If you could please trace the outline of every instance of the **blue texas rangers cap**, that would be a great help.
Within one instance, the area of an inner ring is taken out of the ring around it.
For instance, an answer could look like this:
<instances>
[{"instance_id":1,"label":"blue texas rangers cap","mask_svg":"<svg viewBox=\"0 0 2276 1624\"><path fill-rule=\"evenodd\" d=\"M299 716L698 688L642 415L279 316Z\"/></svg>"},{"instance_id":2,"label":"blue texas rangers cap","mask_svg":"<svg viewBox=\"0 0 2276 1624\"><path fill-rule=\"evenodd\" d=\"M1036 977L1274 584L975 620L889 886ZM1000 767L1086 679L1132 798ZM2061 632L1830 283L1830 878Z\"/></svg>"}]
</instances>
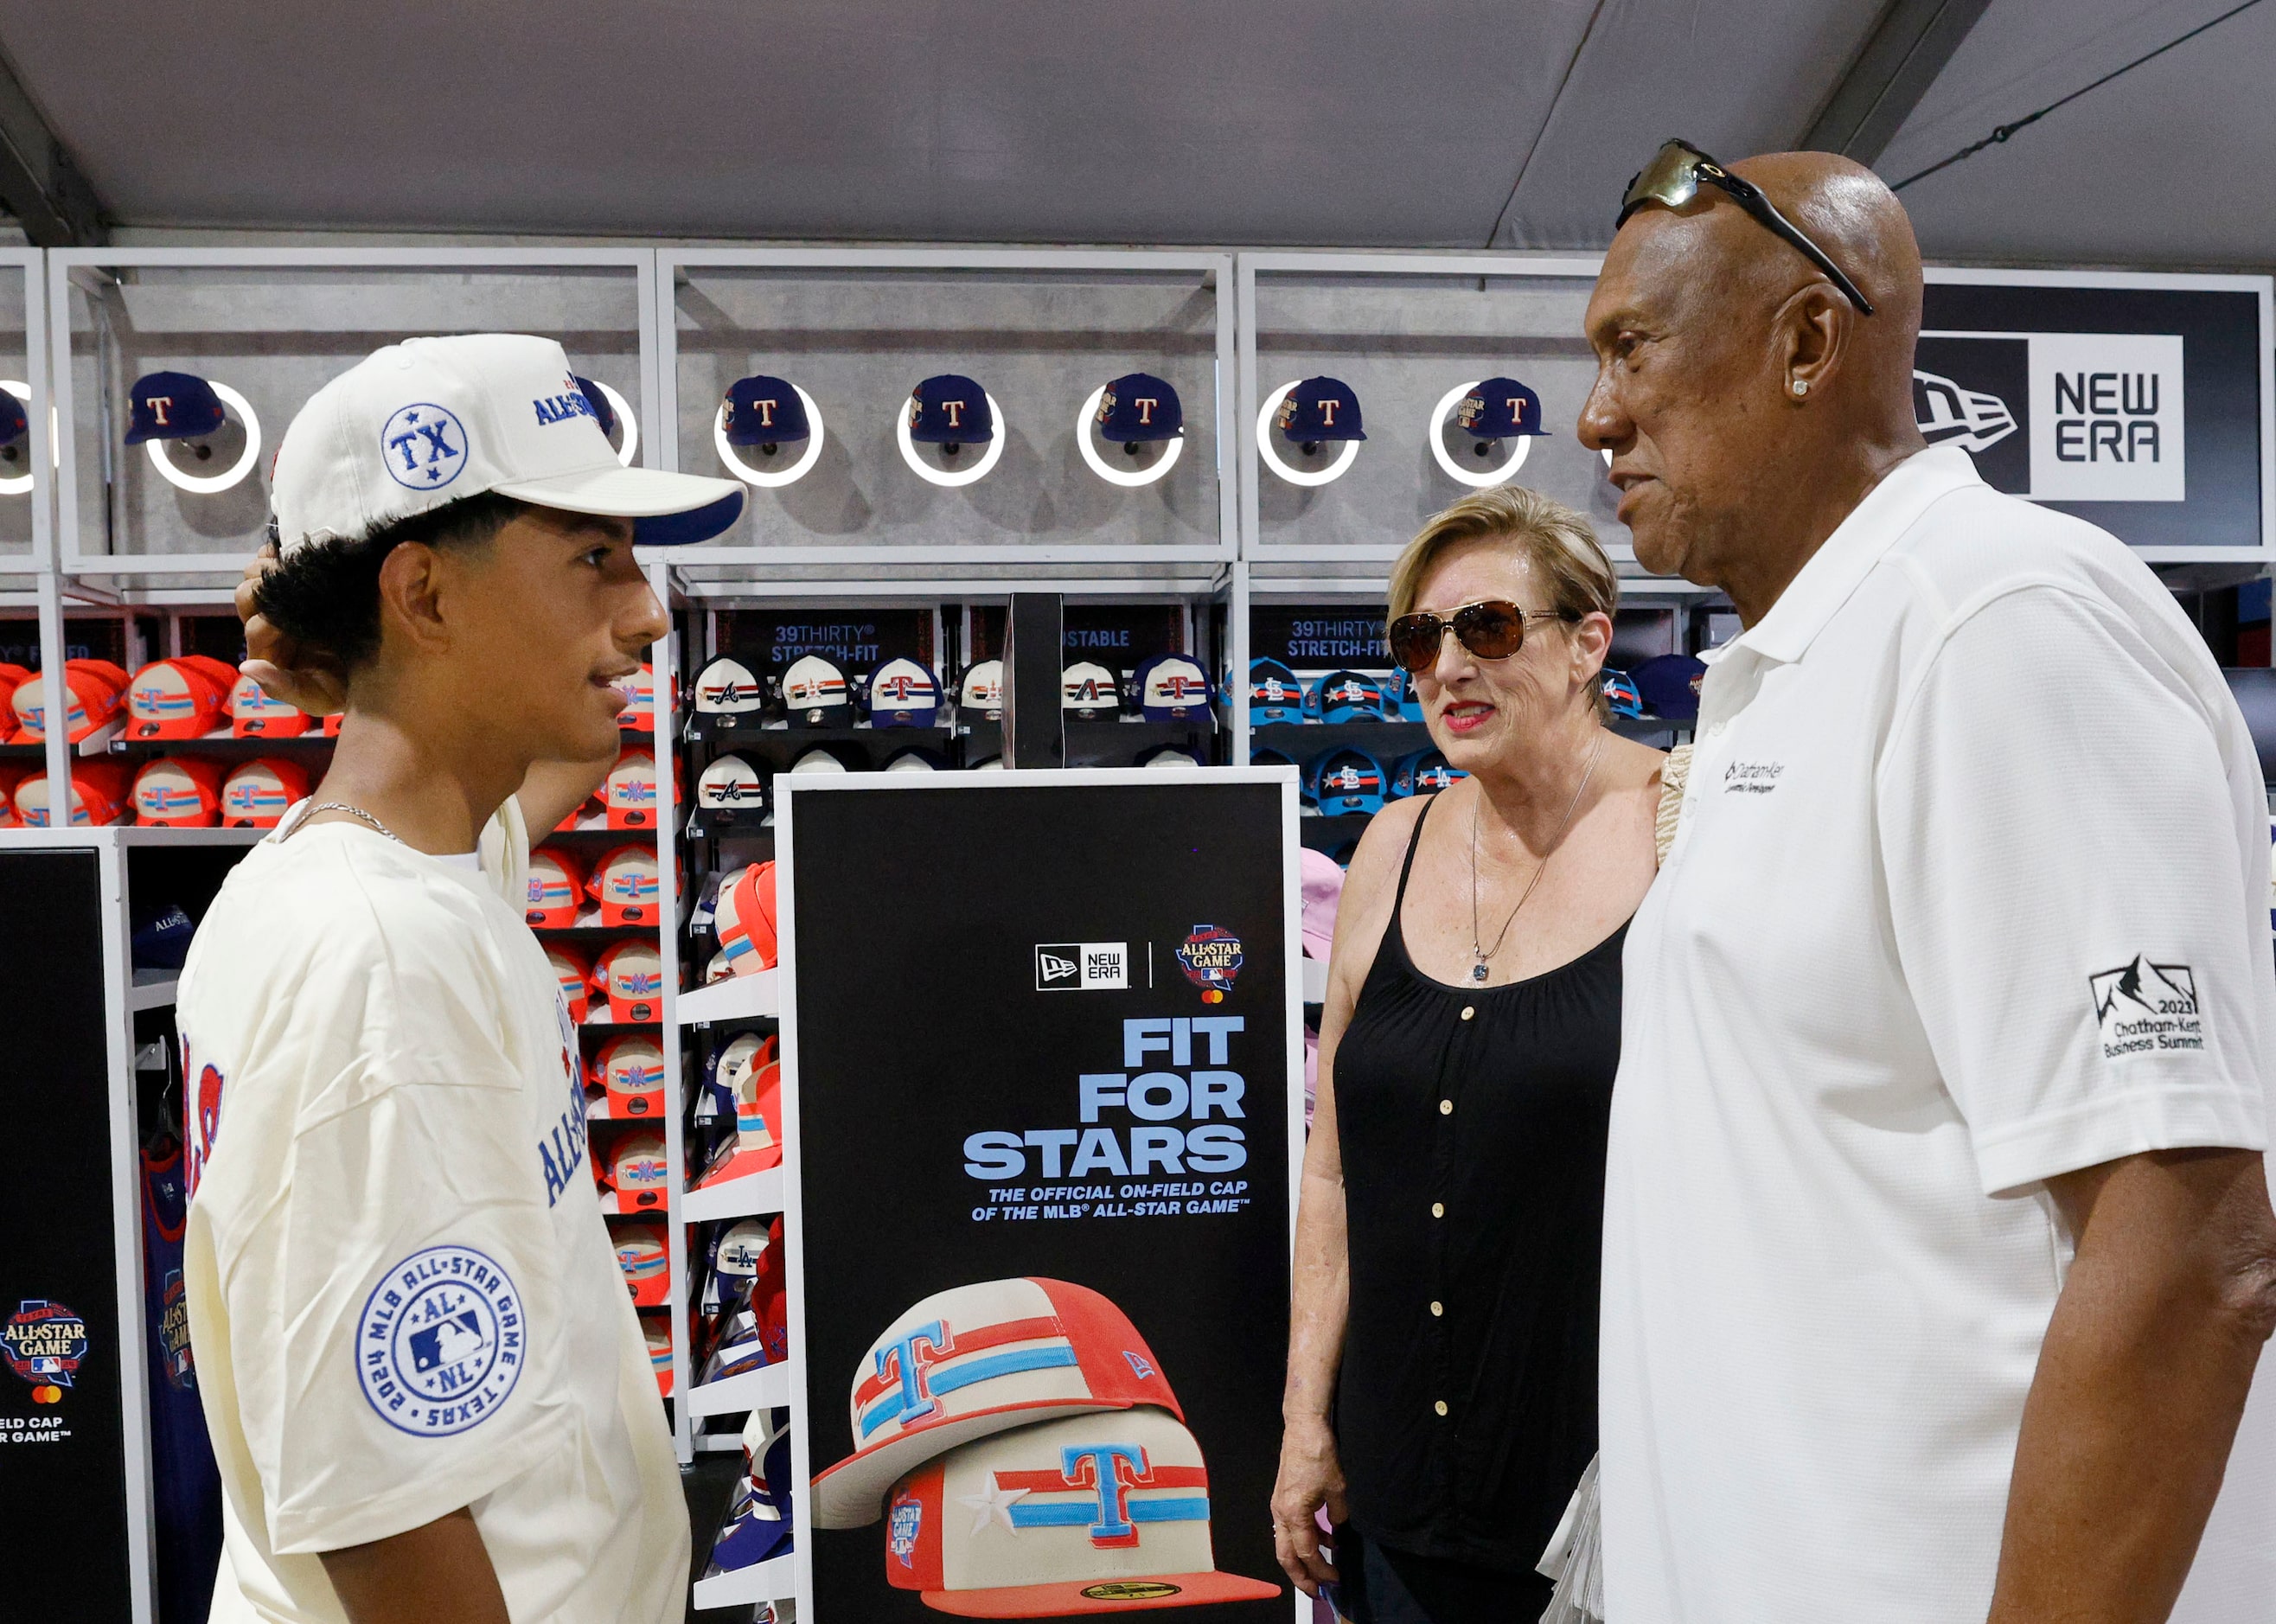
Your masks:
<instances>
[{"instance_id":1,"label":"blue texas rangers cap","mask_svg":"<svg viewBox=\"0 0 2276 1624\"><path fill-rule=\"evenodd\" d=\"M10 391L0 389L0 447L13 445L23 439L28 433L28 420L22 403Z\"/></svg>"},{"instance_id":2,"label":"blue texas rangers cap","mask_svg":"<svg viewBox=\"0 0 2276 1624\"><path fill-rule=\"evenodd\" d=\"M1249 670L1249 714L1252 724L1301 721L1303 713L1304 688L1293 672L1283 661L1262 657L1251 660Z\"/></svg>"},{"instance_id":3,"label":"blue texas rangers cap","mask_svg":"<svg viewBox=\"0 0 2276 1624\"><path fill-rule=\"evenodd\" d=\"M1369 752L1346 746L1325 752L1314 763L1314 788L1320 811L1326 816L1379 812L1384 805L1386 788L1385 776L1380 764Z\"/></svg>"},{"instance_id":4,"label":"blue texas rangers cap","mask_svg":"<svg viewBox=\"0 0 2276 1624\"><path fill-rule=\"evenodd\" d=\"M592 409L593 414L604 435L613 436L618 427L616 413L604 391L592 380L573 373L573 380Z\"/></svg>"},{"instance_id":5,"label":"blue texas rangers cap","mask_svg":"<svg viewBox=\"0 0 2276 1624\"><path fill-rule=\"evenodd\" d=\"M1106 385L1096 417L1099 434L1104 440L1129 444L1177 438L1183 431L1181 402L1174 388L1163 379L1141 372L1120 376Z\"/></svg>"},{"instance_id":6,"label":"blue texas rangers cap","mask_svg":"<svg viewBox=\"0 0 2276 1624\"><path fill-rule=\"evenodd\" d=\"M1378 680L1360 672L1344 670L1329 672L1316 685L1313 708L1323 723L1383 720L1391 710Z\"/></svg>"},{"instance_id":7,"label":"blue texas rangers cap","mask_svg":"<svg viewBox=\"0 0 2276 1624\"><path fill-rule=\"evenodd\" d=\"M973 379L959 375L938 375L922 381L912 393L909 406L910 437L914 442L947 444L986 443L993 438L992 414L985 391Z\"/></svg>"},{"instance_id":8,"label":"blue texas rangers cap","mask_svg":"<svg viewBox=\"0 0 2276 1624\"><path fill-rule=\"evenodd\" d=\"M933 726L941 698L938 678L922 663L907 657L895 657L880 664L870 678L868 689L868 706L874 728L928 728Z\"/></svg>"},{"instance_id":9,"label":"blue texas rangers cap","mask_svg":"<svg viewBox=\"0 0 2276 1624\"><path fill-rule=\"evenodd\" d=\"M1624 672L1605 668L1600 673L1600 690L1614 717L1640 717L1643 715L1643 702L1635 681Z\"/></svg>"},{"instance_id":10,"label":"blue texas rangers cap","mask_svg":"<svg viewBox=\"0 0 2276 1624\"><path fill-rule=\"evenodd\" d=\"M1143 720L1157 722L1197 720L1208 717L1212 694L1210 683L1202 666L1190 656L1174 653L1159 656L1142 664L1136 672L1134 685Z\"/></svg>"},{"instance_id":11,"label":"blue texas rangers cap","mask_svg":"<svg viewBox=\"0 0 2276 1624\"><path fill-rule=\"evenodd\" d=\"M130 391L130 424L125 443L132 444L156 439L192 439L209 436L220 429L226 416L221 400L207 380L184 372L160 371L138 378Z\"/></svg>"},{"instance_id":12,"label":"blue texas rangers cap","mask_svg":"<svg viewBox=\"0 0 2276 1624\"><path fill-rule=\"evenodd\" d=\"M1547 435L1538 396L1530 387L1511 377L1492 377L1478 383L1455 409L1455 422L1461 430L1481 440Z\"/></svg>"},{"instance_id":13,"label":"blue texas rangers cap","mask_svg":"<svg viewBox=\"0 0 2276 1624\"><path fill-rule=\"evenodd\" d=\"M1674 719L1695 718L1698 713L1701 683L1707 669L1703 662L1690 656L1669 653L1642 664L1634 673L1635 684L1646 709L1656 717Z\"/></svg>"},{"instance_id":14,"label":"blue texas rangers cap","mask_svg":"<svg viewBox=\"0 0 2276 1624\"><path fill-rule=\"evenodd\" d=\"M1354 391L1340 380L1324 376L1301 381L1285 396L1275 419L1276 427L1286 440L1301 444L1326 441L1366 440L1360 404Z\"/></svg>"},{"instance_id":15,"label":"blue texas rangers cap","mask_svg":"<svg viewBox=\"0 0 2276 1624\"><path fill-rule=\"evenodd\" d=\"M725 435L731 446L755 446L806 441L810 437L810 425L801 398L788 380L764 375L756 375L738 380L729 389L724 399Z\"/></svg>"}]
</instances>

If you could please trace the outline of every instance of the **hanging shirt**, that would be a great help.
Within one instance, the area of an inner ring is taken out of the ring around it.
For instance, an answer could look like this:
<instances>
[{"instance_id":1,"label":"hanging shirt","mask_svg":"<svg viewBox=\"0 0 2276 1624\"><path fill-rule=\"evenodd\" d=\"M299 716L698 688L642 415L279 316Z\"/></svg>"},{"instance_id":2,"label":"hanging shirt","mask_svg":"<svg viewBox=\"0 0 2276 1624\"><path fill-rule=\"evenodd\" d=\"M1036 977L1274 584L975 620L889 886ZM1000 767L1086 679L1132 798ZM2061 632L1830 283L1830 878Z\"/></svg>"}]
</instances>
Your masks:
<instances>
[{"instance_id":1,"label":"hanging shirt","mask_svg":"<svg viewBox=\"0 0 2276 1624\"><path fill-rule=\"evenodd\" d=\"M397 1535L469 1506L513 1618L575 1624L661 1624L684 1616L689 1538L678 1472L647 1351L587 1168L577 1037L546 956L522 921L528 838L512 801L485 831L480 868L424 854L359 823L286 821L234 869L201 926L183 973L178 1009L186 1059L192 1187L185 1270L199 1375L226 1498L226 1545L212 1614L216 1622L344 1619L317 1553Z\"/></svg>"},{"instance_id":2,"label":"hanging shirt","mask_svg":"<svg viewBox=\"0 0 2276 1624\"><path fill-rule=\"evenodd\" d=\"M1957 448L1921 452L1888 474L1806 564L1774 606L1711 664L1675 841L1631 929L1607 1179L1600 1415L1605 1602L1620 1624L1982 1624L1992 1594L2022 1413L2069 1255L2046 1179L2143 1151L2183 1147L2265 1148L2276 985L2265 909L2269 827L2258 762L2242 717L2203 641L2154 574L2114 538L2078 520L1992 491ZM2276 1505L2268 1431L2276 1396L2269 1360L2175 1620L2263 1618L2276 1590Z\"/></svg>"},{"instance_id":3,"label":"hanging shirt","mask_svg":"<svg viewBox=\"0 0 2276 1624\"><path fill-rule=\"evenodd\" d=\"M183 1150L178 1143L163 1157L141 1156L141 1211L154 1512L161 1618L170 1620L203 1620L208 1614L221 1544L221 1491L199 1397L182 1267L187 1200Z\"/></svg>"}]
</instances>

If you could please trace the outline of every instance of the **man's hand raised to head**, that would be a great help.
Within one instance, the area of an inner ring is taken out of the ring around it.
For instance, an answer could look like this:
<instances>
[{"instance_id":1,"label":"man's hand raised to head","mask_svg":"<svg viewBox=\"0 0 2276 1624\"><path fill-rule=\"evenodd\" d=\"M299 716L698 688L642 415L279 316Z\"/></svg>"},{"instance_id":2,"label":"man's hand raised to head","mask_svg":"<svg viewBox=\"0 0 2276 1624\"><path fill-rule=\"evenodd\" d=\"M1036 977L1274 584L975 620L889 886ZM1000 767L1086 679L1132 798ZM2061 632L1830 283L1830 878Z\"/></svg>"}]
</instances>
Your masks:
<instances>
[{"instance_id":1,"label":"man's hand raised to head","mask_svg":"<svg viewBox=\"0 0 2276 1624\"><path fill-rule=\"evenodd\" d=\"M274 699L315 716L331 715L345 709L345 672L327 651L298 643L259 612L256 590L261 579L279 562L273 542L247 567L234 594L234 606L243 626L247 656L239 669Z\"/></svg>"}]
</instances>

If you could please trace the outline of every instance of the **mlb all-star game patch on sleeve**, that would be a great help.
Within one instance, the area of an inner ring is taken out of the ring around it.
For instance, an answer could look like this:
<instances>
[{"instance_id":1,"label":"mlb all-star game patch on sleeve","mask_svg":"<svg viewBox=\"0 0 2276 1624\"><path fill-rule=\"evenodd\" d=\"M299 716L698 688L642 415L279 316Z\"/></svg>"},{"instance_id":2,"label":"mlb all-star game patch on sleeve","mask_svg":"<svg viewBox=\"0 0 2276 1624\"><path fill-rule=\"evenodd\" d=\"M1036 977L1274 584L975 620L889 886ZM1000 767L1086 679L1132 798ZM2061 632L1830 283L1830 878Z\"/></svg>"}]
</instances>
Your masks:
<instances>
[{"instance_id":1,"label":"mlb all-star game patch on sleeve","mask_svg":"<svg viewBox=\"0 0 2276 1624\"><path fill-rule=\"evenodd\" d=\"M2190 1147L2265 1148L2272 973L2265 907L2267 832L2249 742L2225 691L2207 693L2109 603L2054 585L2033 585L2000 594L1952 628L1896 717L1878 769L1878 801L1895 945L1942 1076L1964 1118L1986 1195L2145 1150Z\"/></svg>"}]
</instances>

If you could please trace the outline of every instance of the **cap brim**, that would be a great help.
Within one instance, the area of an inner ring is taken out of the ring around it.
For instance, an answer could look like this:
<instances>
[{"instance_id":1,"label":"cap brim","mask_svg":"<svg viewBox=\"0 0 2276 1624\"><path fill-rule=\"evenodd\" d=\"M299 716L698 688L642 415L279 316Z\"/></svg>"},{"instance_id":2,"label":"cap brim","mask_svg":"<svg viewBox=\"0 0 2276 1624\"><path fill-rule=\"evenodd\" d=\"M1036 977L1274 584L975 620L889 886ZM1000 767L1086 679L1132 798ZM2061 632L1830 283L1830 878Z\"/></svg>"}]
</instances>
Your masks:
<instances>
[{"instance_id":1,"label":"cap brim","mask_svg":"<svg viewBox=\"0 0 2276 1624\"><path fill-rule=\"evenodd\" d=\"M1280 1585L1218 1571L1128 1579L962 1590L924 1590L925 1605L952 1615L987 1618L1052 1618L1275 1598L1284 1594ZM1086 1594L1121 1590L1132 1592L1125 1595Z\"/></svg>"},{"instance_id":2,"label":"cap brim","mask_svg":"<svg viewBox=\"0 0 2276 1624\"><path fill-rule=\"evenodd\" d=\"M611 467L498 484L493 490L507 497L573 512L634 519L637 545L679 545L710 540L732 526L745 504L742 486L729 480L635 467Z\"/></svg>"},{"instance_id":3,"label":"cap brim","mask_svg":"<svg viewBox=\"0 0 2276 1624\"><path fill-rule=\"evenodd\" d=\"M813 1517L817 1529L850 1529L870 1525L882 1519L884 1497L899 1479L950 1449L1036 1422L1129 1408L1136 1406L1088 1400L1052 1399L954 1417L939 1424L907 1432L844 1459L815 1476L812 1485Z\"/></svg>"}]
</instances>

